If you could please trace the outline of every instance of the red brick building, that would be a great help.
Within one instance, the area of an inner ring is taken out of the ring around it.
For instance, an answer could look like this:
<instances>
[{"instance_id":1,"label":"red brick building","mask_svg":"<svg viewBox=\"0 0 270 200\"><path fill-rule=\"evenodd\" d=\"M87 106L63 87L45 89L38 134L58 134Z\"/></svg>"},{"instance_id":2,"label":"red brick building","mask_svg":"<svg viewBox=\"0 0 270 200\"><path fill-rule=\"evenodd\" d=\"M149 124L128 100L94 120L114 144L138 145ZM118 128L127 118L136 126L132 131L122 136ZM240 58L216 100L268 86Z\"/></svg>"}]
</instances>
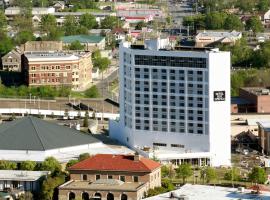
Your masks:
<instances>
[{"instance_id":1,"label":"red brick building","mask_svg":"<svg viewBox=\"0 0 270 200\"><path fill-rule=\"evenodd\" d=\"M86 200L92 199L99 200L139 200L144 197L149 189L161 186L161 165L155 161L136 155L121 155L99 154L76 164L69 168L70 176L71 180L60 186L59 187L59 200L69 200L79 198Z\"/></svg>"},{"instance_id":2,"label":"red brick building","mask_svg":"<svg viewBox=\"0 0 270 200\"><path fill-rule=\"evenodd\" d=\"M64 51L57 52L49 51L47 52L25 52L23 56L23 70L25 77L26 83L30 86L40 86L44 85L55 86L63 86L61 85L70 86L73 90L84 89L92 80L92 71L91 52L62 52Z\"/></svg>"}]
</instances>

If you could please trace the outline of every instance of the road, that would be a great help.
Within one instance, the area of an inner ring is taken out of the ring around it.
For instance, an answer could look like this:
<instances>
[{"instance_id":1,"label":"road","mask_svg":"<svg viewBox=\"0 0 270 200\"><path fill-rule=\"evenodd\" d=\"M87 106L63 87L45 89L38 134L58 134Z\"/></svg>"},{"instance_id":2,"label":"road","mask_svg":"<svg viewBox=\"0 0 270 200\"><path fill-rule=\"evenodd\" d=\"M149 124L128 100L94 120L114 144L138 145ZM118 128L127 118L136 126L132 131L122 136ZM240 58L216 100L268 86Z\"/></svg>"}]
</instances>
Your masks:
<instances>
[{"instance_id":1,"label":"road","mask_svg":"<svg viewBox=\"0 0 270 200\"><path fill-rule=\"evenodd\" d=\"M193 0L168 0L168 5L169 13L171 13L173 23L173 27L177 29L179 29L183 28L183 18L186 16L191 16L197 14L193 11L192 4Z\"/></svg>"},{"instance_id":2,"label":"road","mask_svg":"<svg viewBox=\"0 0 270 200\"><path fill-rule=\"evenodd\" d=\"M106 98L112 98L112 92L111 94L110 84L116 80L118 79L118 70L117 70L113 72L109 75L109 76L98 82L96 85L100 92L100 94L103 94L103 97ZM116 98L114 97L113 97L114 99Z\"/></svg>"}]
</instances>

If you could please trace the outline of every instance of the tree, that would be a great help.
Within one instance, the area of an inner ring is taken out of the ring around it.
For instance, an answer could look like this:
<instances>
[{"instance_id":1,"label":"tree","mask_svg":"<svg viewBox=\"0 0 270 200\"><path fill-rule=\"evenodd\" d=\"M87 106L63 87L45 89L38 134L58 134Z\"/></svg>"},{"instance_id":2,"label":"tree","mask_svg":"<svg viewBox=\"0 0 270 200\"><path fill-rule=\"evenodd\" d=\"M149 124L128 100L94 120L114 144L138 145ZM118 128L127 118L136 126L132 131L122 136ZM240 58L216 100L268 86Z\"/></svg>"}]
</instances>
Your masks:
<instances>
[{"instance_id":1,"label":"tree","mask_svg":"<svg viewBox=\"0 0 270 200\"><path fill-rule=\"evenodd\" d=\"M250 181L254 183L264 184L267 179L266 178L266 174L264 169L259 167L254 167L250 173L248 175L249 181Z\"/></svg>"},{"instance_id":2,"label":"tree","mask_svg":"<svg viewBox=\"0 0 270 200\"><path fill-rule=\"evenodd\" d=\"M36 166L36 162L34 161L23 161L20 166L21 171L22 170L33 171L34 170Z\"/></svg>"},{"instance_id":3,"label":"tree","mask_svg":"<svg viewBox=\"0 0 270 200\"><path fill-rule=\"evenodd\" d=\"M32 16L32 9L33 3L32 5L32 0L14 0L14 5L18 6L19 8L20 6L20 15L21 15L26 18L31 18Z\"/></svg>"},{"instance_id":4,"label":"tree","mask_svg":"<svg viewBox=\"0 0 270 200\"><path fill-rule=\"evenodd\" d=\"M70 44L69 49L72 50L83 50L84 49L84 45L83 45L77 40L75 41L74 41Z\"/></svg>"},{"instance_id":5,"label":"tree","mask_svg":"<svg viewBox=\"0 0 270 200\"><path fill-rule=\"evenodd\" d=\"M67 169L72 166L79 162L79 160L73 159L71 161L70 159L66 165L66 169Z\"/></svg>"},{"instance_id":6,"label":"tree","mask_svg":"<svg viewBox=\"0 0 270 200\"><path fill-rule=\"evenodd\" d=\"M54 16L50 14L46 15L42 15L41 20L41 27L42 31L46 32L47 34L53 27L54 29L57 25L57 22L55 16Z\"/></svg>"},{"instance_id":7,"label":"tree","mask_svg":"<svg viewBox=\"0 0 270 200\"><path fill-rule=\"evenodd\" d=\"M122 22L118 17L114 16L107 16L102 20L100 25L102 29L112 29L118 27L122 27L123 23Z\"/></svg>"},{"instance_id":8,"label":"tree","mask_svg":"<svg viewBox=\"0 0 270 200\"><path fill-rule=\"evenodd\" d=\"M84 92L85 96L89 98L97 98L101 95L99 95L98 87L97 89L96 85L94 85L88 89Z\"/></svg>"},{"instance_id":9,"label":"tree","mask_svg":"<svg viewBox=\"0 0 270 200\"><path fill-rule=\"evenodd\" d=\"M178 165L180 166L176 169L177 177L182 178L183 182L184 183L185 183L187 178L191 176L193 173L191 164L187 163L183 163L185 164Z\"/></svg>"},{"instance_id":10,"label":"tree","mask_svg":"<svg viewBox=\"0 0 270 200\"><path fill-rule=\"evenodd\" d=\"M216 170L214 168L210 167L207 167L201 170L201 178L205 179L207 183L209 183L217 178Z\"/></svg>"},{"instance_id":11,"label":"tree","mask_svg":"<svg viewBox=\"0 0 270 200\"><path fill-rule=\"evenodd\" d=\"M40 170L51 171L52 173L56 173L61 171L61 167L62 168L60 163L53 157L49 157L47 158L43 161L41 165Z\"/></svg>"},{"instance_id":12,"label":"tree","mask_svg":"<svg viewBox=\"0 0 270 200\"><path fill-rule=\"evenodd\" d=\"M224 179L226 180L235 181L239 181L240 179L240 172L238 168L233 167L233 168L227 171L224 175Z\"/></svg>"},{"instance_id":13,"label":"tree","mask_svg":"<svg viewBox=\"0 0 270 200\"><path fill-rule=\"evenodd\" d=\"M83 125L84 127L88 127L89 126L89 122L88 121L89 118L86 114L84 118Z\"/></svg>"},{"instance_id":14,"label":"tree","mask_svg":"<svg viewBox=\"0 0 270 200\"><path fill-rule=\"evenodd\" d=\"M33 0L33 6L36 7L48 7L50 2L47 0Z\"/></svg>"},{"instance_id":15,"label":"tree","mask_svg":"<svg viewBox=\"0 0 270 200\"><path fill-rule=\"evenodd\" d=\"M102 72L106 70L109 66L111 62L108 58L104 57L100 57L100 58L95 59L93 62L94 67L99 68L100 71Z\"/></svg>"},{"instance_id":16,"label":"tree","mask_svg":"<svg viewBox=\"0 0 270 200\"><path fill-rule=\"evenodd\" d=\"M81 15L80 19L79 20L79 24L82 26L86 27L88 29L92 29L97 27L98 25L98 24L95 17L92 15L88 13Z\"/></svg>"},{"instance_id":17,"label":"tree","mask_svg":"<svg viewBox=\"0 0 270 200\"><path fill-rule=\"evenodd\" d=\"M9 52L10 51L11 51L14 45L12 40L10 40L12 39L8 37L5 32L1 31L0 32L0 55L2 56Z\"/></svg>"},{"instance_id":18,"label":"tree","mask_svg":"<svg viewBox=\"0 0 270 200\"><path fill-rule=\"evenodd\" d=\"M13 170L17 169L17 167L16 163L8 161L2 160L0 160L0 170Z\"/></svg>"},{"instance_id":19,"label":"tree","mask_svg":"<svg viewBox=\"0 0 270 200\"><path fill-rule=\"evenodd\" d=\"M241 21L238 16L231 14L232 15L228 15L225 20L224 24L224 28L228 30L243 30L244 27L242 22Z\"/></svg>"},{"instance_id":20,"label":"tree","mask_svg":"<svg viewBox=\"0 0 270 200\"><path fill-rule=\"evenodd\" d=\"M174 185L173 185L171 180L167 179L163 179L161 184L163 188L164 188L168 191L171 191L175 189Z\"/></svg>"},{"instance_id":21,"label":"tree","mask_svg":"<svg viewBox=\"0 0 270 200\"><path fill-rule=\"evenodd\" d=\"M172 166L171 165L167 166L168 165L163 165L161 168L161 174L162 178L167 178L165 177L172 178L175 176L175 172Z\"/></svg>"},{"instance_id":22,"label":"tree","mask_svg":"<svg viewBox=\"0 0 270 200\"><path fill-rule=\"evenodd\" d=\"M254 16L249 19L248 20L246 23L246 28L247 30L251 30L255 33L262 32L264 29L262 24L261 21L258 16Z\"/></svg>"},{"instance_id":23,"label":"tree","mask_svg":"<svg viewBox=\"0 0 270 200\"><path fill-rule=\"evenodd\" d=\"M60 176L53 177L51 176L46 179L42 182L41 193L40 192L40 197L39 199L45 200L49 200L56 199L57 195L55 192L55 190L57 187L65 182L65 177L64 175L60 175Z\"/></svg>"},{"instance_id":24,"label":"tree","mask_svg":"<svg viewBox=\"0 0 270 200\"><path fill-rule=\"evenodd\" d=\"M1 32L5 27L6 29L7 23L6 17L4 13L4 12L0 11L0 28Z\"/></svg>"},{"instance_id":25,"label":"tree","mask_svg":"<svg viewBox=\"0 0 270 200\"><path fill-rule=\"evenodd\" d=\"M34 36L31 30L27 31L29 30L25 30L21 31L16 35L15 40L17 44L23 44L27 42L27 41L31 41L34 40Z\"/></svg>"},{"instance_id":26,"label":"tree","mask_svg":"<svg viewBox=\"0 0 270 200\"><path fill-rule=\"evenodd\" d=\"M212 12L207 14L206 15L205 20L206 28L209 29L223 29L226 17L227 17L227 14L225 13L216 12Z\"/></svg>"},{"instance_id":27,"label":"tree","mask_svg":"<svg viewBox=\"0 0 270 200\"><path fill-rule=\"evenodd\" d=\"M268 11L268 10L270 6L270 1L268 0L259 0L258 5L257 3L257 7L260 12L264 12Z\"/></svg>"},{"instance_id":28,"label":"tree","mask_svg":"<svg viewBox=\"0 0 270 200\"><path fill-rule=\"evenodd\" d=\"M78 30L79 25L78 24L75 17L71 15L67 15L65 18L64 25L63 23L63 28L65 35L76 35Z\"/></svg>"},{"instance_id":29,"label":"tree","mask_svg":"<svg viewBox=\"0 0 270 200\"><path fill-rule=\"evenodd\" d=\"M90 157L90 154L88 153L82 153L84 154L80 154L79 157L79 161L82 161Z\"/></svg>"}]
</instances>

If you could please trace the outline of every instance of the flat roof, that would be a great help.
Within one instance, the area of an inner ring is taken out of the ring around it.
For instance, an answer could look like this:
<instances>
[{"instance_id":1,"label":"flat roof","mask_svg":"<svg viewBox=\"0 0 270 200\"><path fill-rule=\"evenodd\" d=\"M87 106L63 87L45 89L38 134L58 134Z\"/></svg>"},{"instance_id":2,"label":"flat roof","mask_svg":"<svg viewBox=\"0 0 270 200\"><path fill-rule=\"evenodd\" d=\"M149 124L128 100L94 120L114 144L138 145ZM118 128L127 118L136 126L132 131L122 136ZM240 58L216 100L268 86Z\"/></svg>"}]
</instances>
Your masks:
<instances>
[{"instance_id":1,"label":"flat roof","mask_svg":"<svg viewBox=\"0 0 270 200\"><path fill-rule=\"evenodd\" d=\"M65 43L71 43L75 41L79 41L81 43L100 43L103 39L104 41L105 37L94 35L70 35L72 36L67 36L61 37L61 41L63 41Z\"/></svg>"},{"instance_id":2,"label":"flat roof","mask_svg":"<svg viewBox=\"0 0 270 200\"><path fill-rule=\"evenodd\" d=\"M15 170L0 170L0 180L4 180L19 181L35 181L39 179L40 177L49 175L51 173L48 171L33 171Z\"/></svg>"},{"instance_id":3,"label":"flat roof","mask_svg":"<svg viewBox=\"0 0 270 200\"><path fill-rule=\"evenodd\" d=\"M270 132L270 120L266 121L261 121L257 122L259 126L263 128L265 131Z\"/></svg>"},{"instance_id":4,"label":"flat roof","mask_svg":"<svg viewBox=\"0 0 270 200\"><path fill-rule=\"evenodd\" d=\"M255 95L257 96L266 95L270 95L270 91L269 88L263 87L246 87L244 88L240 88L243 90L250 93Z\"/></svg>"},{"instance_id":5,"label":"flat roof","mask_svg":"<svg viewBox=\"0 0 270 200\"><path fill-rule=\"evenodd\" d=\"M270 193L268 192L263 192L259 195L255 194L251 194L251 190L246 190L243 192L238 192L238 188L217 187L218 186L197 185L186 184L177 190L173 190L174 196L185 197L189 200L237 200L241 199L246 200L250 199L257 200L266 200L270 198ZM170 198L171 192L167 192L169 193L166 193L147 198L144 200L162 200L175 199L179 199L177 198Z\"/></svg>"},{"instance_id":6,"label":"flat roof","mask_svg":"<svg viewBox=\"0 0 270 200\"><path fill-rule=\"evenodd\" d=\"M24 54L30 62L31 61L36 61L41 59L44 60L77 60L81 57L87 54L89 52L80 52L74 51L74 52L56 51L47 51L43 52L27 51L29 52L25 52Z\"/></svg>"},{"instance_id":7,"label":"flat roof","mask_svg":"<svg viewBox=\"0 0 270 200\"><path fill-rule=\"evenodd\" d=\"M203 31L198 33L196 37L237 37L241 36L242 33L241 32L233 31L229 32L231 31L204 31L206 30Z\"/></svg>"},{"instance_id":8,"label":"flat roof","mask_svg":"<svg viewBox=\"0 0 270 200\"><path fill-rule=\"evenodd\" d=\"M129 192L127 191L135 192L143 186L146 184L142 182L123 182L119 180L113 179L99 179L99 180L92 182L92 183L88 181L71 181L59 187L59 188L63 189L82 190L91 190L96 191L100 190L117 191L122 191Z\"/></svg>"}]
</instances>

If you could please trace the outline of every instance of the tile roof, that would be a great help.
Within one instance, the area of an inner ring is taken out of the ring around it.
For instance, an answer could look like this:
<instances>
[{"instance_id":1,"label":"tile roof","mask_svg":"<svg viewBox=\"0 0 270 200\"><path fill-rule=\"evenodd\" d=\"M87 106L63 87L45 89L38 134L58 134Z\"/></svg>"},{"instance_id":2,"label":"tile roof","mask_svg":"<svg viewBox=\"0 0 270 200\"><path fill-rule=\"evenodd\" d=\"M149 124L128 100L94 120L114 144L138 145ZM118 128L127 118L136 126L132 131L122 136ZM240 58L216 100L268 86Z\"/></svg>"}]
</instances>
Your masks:
<instances>
[{"instance_id":1,"label":"tile roof","mask_svg":"<svg viewBox=\"0 0 270 200\"><path fill-rule=\"evenodd\" d=\"M106 171L122 171L143 172L150 172L160 167L161 166L158 162L142 157L141 156L139 160L134 160L134 155L119 155L103 154L99 154L78 163L70 167L69 170L85 170Z\"/></svg>"}]
</instances>

